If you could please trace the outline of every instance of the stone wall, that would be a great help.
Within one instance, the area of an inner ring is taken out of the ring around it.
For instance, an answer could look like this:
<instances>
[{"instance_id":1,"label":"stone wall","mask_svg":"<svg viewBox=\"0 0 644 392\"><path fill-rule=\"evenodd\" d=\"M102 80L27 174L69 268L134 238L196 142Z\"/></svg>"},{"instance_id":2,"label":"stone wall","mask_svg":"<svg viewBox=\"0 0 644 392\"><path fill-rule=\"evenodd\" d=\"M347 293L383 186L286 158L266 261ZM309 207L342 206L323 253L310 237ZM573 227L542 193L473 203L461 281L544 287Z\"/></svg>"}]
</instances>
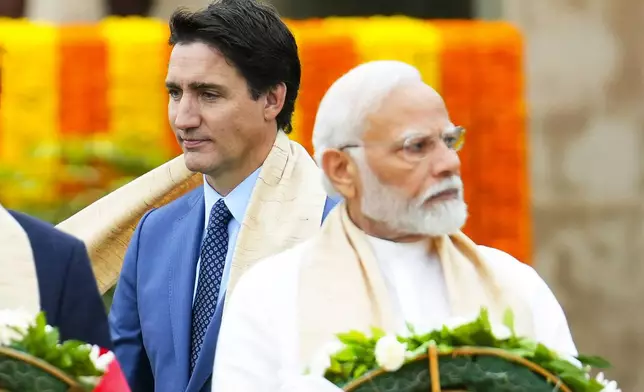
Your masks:
<instances>
[{"instance_id":1,"label":"stone wall","mask_svg":"<svg viewBox=\"0 0 644 392\"><path fill-rule=\"evenodd\" d=\"M504 18L515 22L525 32L527 43L527 69L530 119L533 210L537 269L552 287L566 311L579 349L610 357L616 368L607 374L620 381L624 391L644 391L644 373L637 370L644 368L644 283L644 257L644 145L644 3L640 0L504 0Z\"/></svg>"}]
</instances>

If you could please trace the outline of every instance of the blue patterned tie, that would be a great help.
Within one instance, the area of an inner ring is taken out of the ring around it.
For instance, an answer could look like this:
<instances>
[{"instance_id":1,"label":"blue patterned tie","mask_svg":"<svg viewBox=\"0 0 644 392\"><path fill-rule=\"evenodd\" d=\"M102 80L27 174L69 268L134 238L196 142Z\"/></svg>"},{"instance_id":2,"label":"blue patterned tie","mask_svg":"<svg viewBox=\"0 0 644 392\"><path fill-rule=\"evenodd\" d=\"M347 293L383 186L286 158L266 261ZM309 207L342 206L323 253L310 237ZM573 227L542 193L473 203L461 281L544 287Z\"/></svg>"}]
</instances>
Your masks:
<instances>
[{"instance_id":1,"label":"blue patterned tie","mask_svg":"<svg viewBox=\"0 0 644 392\"><path fill-rule=\"evenodd\" d=\"M192 325L190 370L192 374L204 341L205 334L214 314L217 304L225 263L228 245L228 232L227 228L232 216L222 198L216 202L211 211L206 234L201 247L201 256L197 290L192 311Z\"/></svg>"}]
</instances>

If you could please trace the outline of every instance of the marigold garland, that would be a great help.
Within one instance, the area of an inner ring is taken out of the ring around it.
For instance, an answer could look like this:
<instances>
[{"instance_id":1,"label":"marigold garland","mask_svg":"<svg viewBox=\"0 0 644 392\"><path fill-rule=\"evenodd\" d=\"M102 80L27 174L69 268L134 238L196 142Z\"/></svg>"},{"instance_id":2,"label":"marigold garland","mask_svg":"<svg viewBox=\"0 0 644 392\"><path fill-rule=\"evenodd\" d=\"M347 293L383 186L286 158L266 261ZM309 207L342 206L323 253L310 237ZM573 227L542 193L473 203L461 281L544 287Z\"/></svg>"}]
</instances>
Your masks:
<instances>
[{"instance_id":1,"label":"marigold garland","mask_svg":"<svg viewBox=\"0 0 644 392\"><path fill-rule=\"evenodd\" d=\"M298 43L299 52L302 70L301 84L296 105L294 128L291 138L299 142L312 154L313 150L312 141L312 132L318 105L324 94L333 82L353 67L361 62L353 41L349 36L337 34L319 35L320 23L315 21L290 21L289 26L293 31Z\"/></svg>"},{"instance_id":2,"label":"marigold garland","mask_svg":"<svg viewBox=\"0 0 644 392\"><path fill-rule=\"evenodd\" d=\"M529 189L527 174L527 143L525 101L523 87L523 52L521 36L515 28L504 22L431 21L439 29L444 46L441 58L441 82L446 103L453 121L462 125L469 130L465 149L461 155L466 200L472 212L464 231L478 242L507 251L524 262L531 262L531 237Z\"/></svg>"},{"instance_id":3,"label":"marigold garland","mask_svg":"<svg viewBox=\"0 0 644 392\"><path fill-rule=\"evenodd\" d=\"M408 62L419 68L425 81L437 89L444 97L454 122L468 129L466 147L461 153L466 196L472 214L465 230L475 241L502 249L529 263L531 254L531 230L527 160L526 115L522 37L511 25L501 22L465 21L426 21L398 16L315 19L309 20L285 20L297 38L302 64L301 89L297 103L292 136L312 153L311 134L319 101L330 84L348 70L362 62L379 59L394 59ZM69 140L106 138L164 152L169 158L179 152L167 121L167 95L164 84L169 52L167 23L159 20L134 17L126 18L111 17L92 25L71 25L56 27L24 20L0 20L0 44L6 53L1 59L2 95L0 102L0 167L21 167L40 181L29 191L13 192L3 185L0 195L8 205L19 205L20 200L44 198L55 193L55 159L43 157L34 160L29 154L41 144L55 144Z\"/></svg>"},{"instance_id":4,"label":"marigold garland","mask_svg":"<svg viewBox=\"0 0 644 392\"><path fill-rule=\"evenodd\" d=\"M166 139L167 109L167 96L161 93L160 86L164 86L167 63L168 34L166 24L159 20L134 17L126 18L108 18L101 22L102 32L108 48L108 63L107 68L109 84L107 93L110 116L109 134L120 140L128 140L128 143L140 143L141 146L163 148Z\"/></svg>"},{"instance_id":5,"label":"marigold garland","mask_svg":"<svg viewBox=\"0 0 644 392\"><path fill-rule=\"evenodd\" d=\"M39 179L31 182L19 192L13 192L11 187L3 184L3 197L7 204L24 199L37 200L46 200L53 196L53 183L56 170L56 161L42 151L58 143L59 137L58 107L59 103L57 70L59 66L58 28L47 24L32 24L23 20L0 20L0 46L3 50L1 69L2 73L2 95L0 99L0 162L10 170L21 169L28 177Z\"/></svg>"},{"instance_id":6,"label":"marigold garland","mask_svg":"<svg viewBox=\"0 0 644 392\"><path fill-rule=\"evenodd\" d=\"M107 94L110 82L107 71L108 52L107 43L103 38L100 25L94 24L86 25L68 25L60 27L60 62L58 79L60 96L60 130L63 135L88 136L106 131L109 127L109 116Z\"/></svg>"}]
</instances>

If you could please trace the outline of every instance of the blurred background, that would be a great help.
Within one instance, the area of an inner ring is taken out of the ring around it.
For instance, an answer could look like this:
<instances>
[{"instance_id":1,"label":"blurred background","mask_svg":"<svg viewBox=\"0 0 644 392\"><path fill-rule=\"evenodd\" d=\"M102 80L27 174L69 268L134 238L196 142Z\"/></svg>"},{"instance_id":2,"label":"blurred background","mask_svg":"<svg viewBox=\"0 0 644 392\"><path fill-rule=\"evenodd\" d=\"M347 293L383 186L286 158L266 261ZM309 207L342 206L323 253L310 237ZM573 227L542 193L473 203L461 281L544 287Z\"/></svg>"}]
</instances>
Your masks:
<instances>
[{"instance_id":1,"label":"blurred background","mask_svg":"<svg viewBox=\"0 0 644 392\"><path fill-rule=\"evenodd\" d=\"M454 121L469 128L462 166L472 217L465 231L478 242L503 249L536 268L552 288L565 309L580 351L607 356L616 367L607 373L626 391L644 390L644 337L644 313L640 313L644 296L644 158L644 23L644 1L634 0L272 0L293 29L300 45L304 72L294 137L310 149L310 128L320 96L333 80L359 62L379 58L397 58L414 64L445 97ZM167 124L163 86L168 51L166 19L177 6L203 7L208 0L0 0L0 15L27 19L0 19L0 202L56 223L115 188L178 154Z\"/></svg>"}]
</instances>

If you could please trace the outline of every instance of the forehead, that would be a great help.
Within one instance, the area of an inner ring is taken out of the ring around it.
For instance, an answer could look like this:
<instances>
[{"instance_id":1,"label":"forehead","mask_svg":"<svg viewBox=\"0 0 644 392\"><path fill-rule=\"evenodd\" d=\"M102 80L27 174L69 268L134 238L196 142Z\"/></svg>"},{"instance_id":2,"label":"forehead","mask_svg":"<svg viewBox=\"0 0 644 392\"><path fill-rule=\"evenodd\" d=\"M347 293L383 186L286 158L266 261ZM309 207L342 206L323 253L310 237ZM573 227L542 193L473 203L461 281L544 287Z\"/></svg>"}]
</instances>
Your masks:
<instances>
[{"instance_id":1,"label":"forehead","mask_svg":"<svg viewBox=\"0 0 644 392\"><path fill-rule=\"evenodd\" d=\"M214 82L221 84L235 77L240 77L237 74L236 69L229 64L223 54L217 49L200 42L185 44L178 44L173 47L168 64L167 81L179 84L194 82Z\"/></svg>"},{"instance_id":2,"label":"forehead","mask_svg":"<svg viewBox=\"0 0 644 392\"><path fill-rule=\"evenodd\" d=\"M440 134L452 125L443 100L432 88L423 83L417 83L396 88L387 95L380 106L374 110L367 118L367 129L364 135L364 140L373 139L387 140L401 138L412 129L420 133L429 135Z\"/></svg>"}]
</instances>

